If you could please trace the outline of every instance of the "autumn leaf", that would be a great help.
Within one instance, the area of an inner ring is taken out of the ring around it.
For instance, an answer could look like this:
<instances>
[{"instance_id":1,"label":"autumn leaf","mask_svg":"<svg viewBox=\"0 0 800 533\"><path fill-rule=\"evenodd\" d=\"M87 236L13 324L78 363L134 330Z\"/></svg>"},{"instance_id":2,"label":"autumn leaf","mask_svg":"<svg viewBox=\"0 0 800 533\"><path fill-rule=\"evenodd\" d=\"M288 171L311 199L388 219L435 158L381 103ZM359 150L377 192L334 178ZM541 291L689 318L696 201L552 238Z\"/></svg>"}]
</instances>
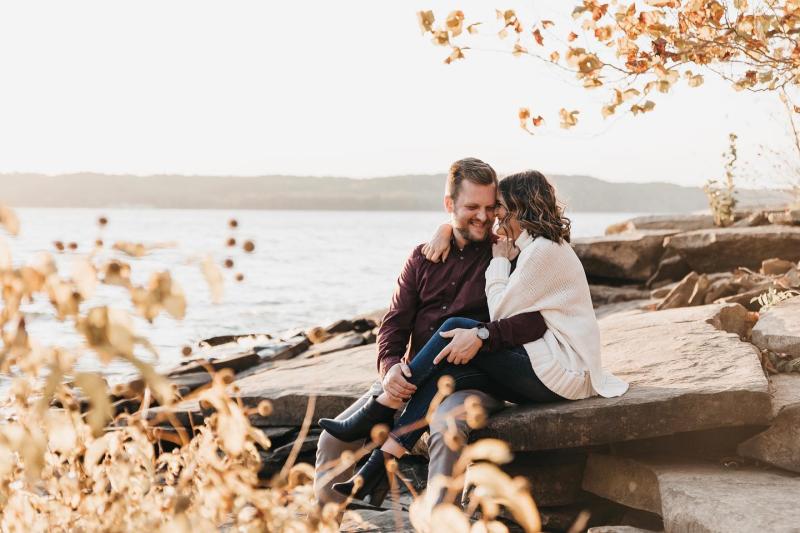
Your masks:
<instances>
[{"instance_id":1,"label":"autumn leaf","mask_svg":"<svg viewBox=\"0 0 800 533\"><path fill-rule=\"evenodd\" d=\"M0 204L0 226L4 227L8 233L14 236L18 235L20 226L18 218L15 212L9 207Z\"/></svg>"},{"instance_id":2,"label":"autumn leaf","mask_svg":"<svg viewBox=\"0 0 800 533\"><path fill-rule=\"evenodd\" d=\"M512 53L513 55L518 57L519 56L524 55L528 53L528 50L524 47L518 42L514 44L514 47Z\"/></svg>"},{"instance_id":3,"label":"autumn leaf","mask_svg":"<svg viewBox=\"0 0 800 533\"><path fill-rule=\"evenodd\" d=\"M418 21L422 34L432 31L432 27L435 21L433 12L429 10L425 11L419 11L417 14Z\"/></svg>"},{"instance_id":4,"label":"autumn leaf","mask_svg":"<svg viewBox=\"0 0 800 533\"><path fill-rule=\"evenodd\" d=\"M568 43L569 42L572 42L577 39L578 35L574 32L570 32L567 38Z\"/></svg>"},{"instance_id":5,"label":"autumn leaf","mask_svg":"<svg viewBox=\"0 0 800 533\"><path fill-rule=\"evenodd\" d=\"M535 29L532 33L535 40L537 44L541 45L539 46L544 46L543 41L543 37L539 29Z\"/></svg>"},{"instance_id":6,"label":"autumn leaf","mask_svg":"<svg viewBox=\"0 0 800 533\"><path fill-rule=\"evenodd\" d=\"M453 47L450 55L446 59L445 57L444 63L449 64L457 60L464 59L463 48L459 47Z\"/></svg>"},{"instance_id":7,"label":"autumn leaf","mask_svg":"<svg viewBox=\"0 0 800 533\"><path fill-rule=\"evenodd\" d=\"M553 21L549 20L542 20L541 23L543 29L547 29L555 25Z\"/></svg>"},{"instance_id":8,"label":"autumn leaf","mask_svg":"<svg viewBox=\"0 0 800 533\"><path fill-rule=\"evenodd\" d=\"M219 303L222 301L223 291L223 277L222 272L210 256L208 256L201 262L201 269L211 292L211 298L213 303Z\"/></svg>"},{"instance_id":9,"label":"autumn leaf","mask_svg":"<svg viewBox=\"0 0 800 533\"><path fill-rule=\"evenodd\" d=\"M568 129L574 127L577 123L577 116L580 112L576 110L570 111L562 107L559 112L560 120L560 124L561 128Z\"/></svg>"},{"instance_id":10,"label":"autumn leaf","mask_svg":"<svg viewBox=\"0 0 800 533\"><path fill-rule=\"evenodd\" d=\"M637 104L632 105L630 110L635 116L641 113L645 113L653 110L655 106L655 103L649 100L647 100L644 105L641 106Z\"/></svg>"},{"instance_id":11,"label":"autumn leaf","mask_svg":"<svg viewBox=\"0 0 800 533\"><path fill-rule=\"evenodd\" d=\"M75 384L84 391L90 402L90 409L87 416L87 421L92 429L92 433L95 438L102 436L104 432L105 425L113 416L113 409L107 393L107 385L104 379L96 373L78 373L75 377Z\"/></svg>"},{"instance_id":12,"label":"autumn leaf","mask_svg":"<svg viewBox=\"0 0 800 533\"><path fill-rule=\"evenodd\" d=\"M455 37L461 34L463 27L464 14L461 10L457 10L451 12L448 16L445 22L446 27L453 37Z\"/></svg>"},{"instance_id":13,"label":"autumn leaf","mask_svg":"<svg viewBox=\"0 0 800 533\"><path fill-rule=\"evenodd\" d=\"M467 30L469 34L474 34L478 33L478 26L482 24L481 22L476 22L478 23L474 23L467 26Z\"/></svg>"},{"instance_id":14,"label":"autumn leaf","mask_svg":"<svg viewBox=\"0 0 800 533\"><path fill-rule=\"evenodd\" d=\"M554 51L550 54L549 58L553 63L557 63L559 61L560 57L560 56L559 52L555 51Z\"/></svg>"}]
</instances>

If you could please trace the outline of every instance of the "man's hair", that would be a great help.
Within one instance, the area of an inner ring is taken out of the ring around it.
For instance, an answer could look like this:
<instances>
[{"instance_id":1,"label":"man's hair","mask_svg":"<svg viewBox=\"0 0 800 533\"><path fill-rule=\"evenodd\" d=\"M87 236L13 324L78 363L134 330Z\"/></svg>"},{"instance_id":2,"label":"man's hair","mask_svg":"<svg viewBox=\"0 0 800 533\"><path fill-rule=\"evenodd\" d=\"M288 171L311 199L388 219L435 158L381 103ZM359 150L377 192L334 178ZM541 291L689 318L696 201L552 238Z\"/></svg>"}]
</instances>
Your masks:
<instances>
[{"instance_id":1,"label":"man's hair","mask_svg":"<svg viewBox=\"0 0 800 533\"><path fill-rule=\"evenodd\" d=\"M469 181L475 184L485 186L494 184L496 186L498 182L496 173L490 165L476 158L464 158L453 163L450 168L446 184L445 194L449 196L455 201L461 189L461 185L464 180Z\"/></svg>"}]
</instances>

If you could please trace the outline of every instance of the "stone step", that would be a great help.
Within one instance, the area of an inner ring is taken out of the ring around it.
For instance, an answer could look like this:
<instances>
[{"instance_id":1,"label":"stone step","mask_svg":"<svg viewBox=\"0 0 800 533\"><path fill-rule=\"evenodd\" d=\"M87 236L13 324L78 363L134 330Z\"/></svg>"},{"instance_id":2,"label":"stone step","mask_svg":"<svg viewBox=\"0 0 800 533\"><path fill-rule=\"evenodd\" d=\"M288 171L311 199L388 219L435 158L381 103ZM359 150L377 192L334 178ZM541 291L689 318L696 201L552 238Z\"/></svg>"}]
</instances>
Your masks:
<instances>
[{"instance_id":1,"label":"stone step","mask_svg":"<svg viewBox=\"0 0 800 533\"><path fill-rule=\"evenodd\" d=\"M719 464L698 462L689 460L656 458L652 456L618 456L591 454L588 459L583 482L583 489L623 505L655 513L663 517L665 532L689 532L726 533L735 531L750 532L797 532L800 528L800 508L797 504L797 496L800 492L800 476L753 467L727 468Z\"/></svg>"},{"instance_id":2,"label":"stone step","mask_svg":"<svg viewBox=\"0 0 800 533\"><path fill-rule=\"evenodd\" d=\"M752 342L761 349L788 354L795 357L800 357L800 297L795 297L781 302L760 313L759 319L752 331Z\"/></svg>"}]
</instances>

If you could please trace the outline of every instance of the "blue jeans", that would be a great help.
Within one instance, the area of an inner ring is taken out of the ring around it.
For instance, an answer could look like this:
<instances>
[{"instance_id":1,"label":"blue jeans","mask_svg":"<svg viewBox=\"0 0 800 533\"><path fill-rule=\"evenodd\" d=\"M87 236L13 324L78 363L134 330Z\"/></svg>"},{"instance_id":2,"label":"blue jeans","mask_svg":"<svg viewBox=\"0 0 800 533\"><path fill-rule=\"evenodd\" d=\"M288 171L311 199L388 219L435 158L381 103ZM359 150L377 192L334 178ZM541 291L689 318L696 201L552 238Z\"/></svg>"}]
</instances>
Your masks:
<instances>
[{"instance_id":1,"label":"blue jeans","mask_svg":"<svg viewBox=\"0 0 800 533\"><path fill-rule=\"evenodd\" d=\"M466 318L448 318L421 350L415 355L409 364L412 375L408 380L418 387L405 406L395 425L393 436L407 450L411 450L425 430L426 425L406 432L398 430L424 419L430 405L438 390L438 381L444 374L453 377L456 390L475 389L484 391L501 400L519 404L524 404L559 401L565 399L553 392L542 383L533 371L528 354L523 347L493 352L480 351L467 365L454 365L445 359L435 366L433 360L449 343L450 339L442 337L440 333L460 328L469 329L479 326L480 322Z\"/></svg>"}]
</instances>

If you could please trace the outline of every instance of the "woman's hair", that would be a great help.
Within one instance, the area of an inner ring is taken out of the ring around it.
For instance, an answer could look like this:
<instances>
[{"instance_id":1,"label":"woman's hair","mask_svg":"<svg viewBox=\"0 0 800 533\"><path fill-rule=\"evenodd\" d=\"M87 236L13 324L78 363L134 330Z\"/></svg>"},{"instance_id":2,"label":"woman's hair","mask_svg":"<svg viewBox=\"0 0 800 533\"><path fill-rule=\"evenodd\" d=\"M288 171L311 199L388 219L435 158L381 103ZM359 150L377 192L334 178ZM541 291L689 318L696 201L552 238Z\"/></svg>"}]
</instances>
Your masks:
<instances>
[{"instance_id":1,"label":"woman's hair","mask_svg":"<svg viewBox=\"0 0 800 533\"><path fill-rule=\"evenodd\" d=\"M564 214L564 207L557 200L555 190L542 173L534 170L527 170L504 177L499 183L499 192L507 207L509 212L517 217L520 227L525 230L533 237L541 236L559 244L563 241L570 242L571 221ZM509 236L507 221L503 220L499 222Z\"/></svg>"}]
</instances>

